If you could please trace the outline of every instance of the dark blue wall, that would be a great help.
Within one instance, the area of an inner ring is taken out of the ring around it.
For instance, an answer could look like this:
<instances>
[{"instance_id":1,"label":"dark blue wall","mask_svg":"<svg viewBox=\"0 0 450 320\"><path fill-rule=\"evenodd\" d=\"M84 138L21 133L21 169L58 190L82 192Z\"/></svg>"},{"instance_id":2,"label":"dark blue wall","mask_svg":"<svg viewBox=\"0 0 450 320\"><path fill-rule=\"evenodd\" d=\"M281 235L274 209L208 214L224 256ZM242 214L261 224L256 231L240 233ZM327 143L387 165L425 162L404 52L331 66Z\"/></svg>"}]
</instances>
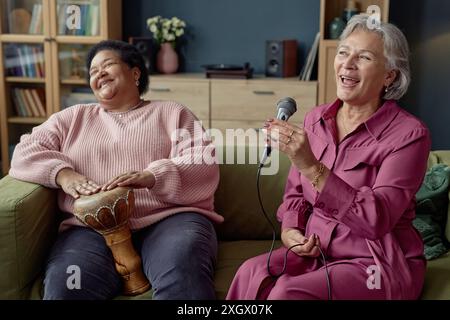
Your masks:
<instances>
[{"instance_id":1,"label":"dark blue wall","mask_svg":"<svg viewBox=\"0 0 450 320\"><path fill-rule=\"evenodd\" d=\"M412 83L407 94L401 102L406 109L421 118L429 127L432 135L433 149L450 149L450 0L423 0L419 1L399 0L391 0L390 20L402 29L410 43L411 55Z\"/></svg>"},{"instance_id":2,"label":"dark blue wall","mask_svg":"<svg viewBox=\"0 0 450 320\"><path fill-rule=\"evenodd\" d=\"M182 51L183 60L183 71L190 72L204 71L200 65L215 63L242 64L248 61L254 68L256 73L264 73L265 57L265 41L275 39L297 39L299 43L299 59L302 64L314 39L315 34L319 31L319 23L320 1L315 0L172 0L135 0L123 2L124 19L124 40L131 36L152 36L145 24L147 18L157 15L168 17L176 16L186 21L188 27L186 41Z\"/></svg>"}]
</instances>

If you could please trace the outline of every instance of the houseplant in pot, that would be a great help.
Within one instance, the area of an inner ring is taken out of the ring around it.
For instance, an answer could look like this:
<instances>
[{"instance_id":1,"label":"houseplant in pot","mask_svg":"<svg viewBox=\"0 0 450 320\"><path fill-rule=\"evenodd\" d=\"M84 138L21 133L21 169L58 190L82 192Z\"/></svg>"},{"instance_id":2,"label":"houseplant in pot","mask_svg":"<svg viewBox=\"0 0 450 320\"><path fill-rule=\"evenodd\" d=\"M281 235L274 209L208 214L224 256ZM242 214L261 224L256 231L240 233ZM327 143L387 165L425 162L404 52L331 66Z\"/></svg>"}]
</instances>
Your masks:
<instances>
[{"instance_id":1,"label":"houseplant in pot","mask_svg":"<svg viewBox=\"0 0 450 320\"><path fill-rule=\"evenodd\" d=\"M179 58L175 49L176 47L176 40L184 34L186 23L182 20L176 17L169 18L164 18L158 15L147 19L147 26L151 33L156 43L160 45L160 48L157 54L156 63L157 70L161 73L167 74L174 73L178 70L179 62Z\"/></svg>"}]
</instances>

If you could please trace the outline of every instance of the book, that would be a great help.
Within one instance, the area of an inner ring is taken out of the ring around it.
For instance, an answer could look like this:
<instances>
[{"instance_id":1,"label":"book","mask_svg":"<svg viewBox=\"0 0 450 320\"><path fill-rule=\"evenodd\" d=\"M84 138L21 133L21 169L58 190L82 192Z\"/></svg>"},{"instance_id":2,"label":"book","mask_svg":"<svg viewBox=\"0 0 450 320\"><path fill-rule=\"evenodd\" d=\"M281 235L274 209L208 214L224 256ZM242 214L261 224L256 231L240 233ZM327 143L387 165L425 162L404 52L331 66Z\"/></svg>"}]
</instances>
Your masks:
<instances>
[{"instance_id":1,"label":"book","mask_svg":"<svg viewBox=\"0 0 450 320\"><path fill-rule=\"evenodd\" d=\"M34 116L32 110L27 101L25 97L24 90L25 89L22 89L16 88L17 97L18 97L20 105L21 105L23 110L25 110L25 116L28 117L32 117Z\"/></svg>"},{"instance_id":2,"label":"book","mask_svg":"<svg viewBox=\"0 0 450 320\"><path fill-rule=\"evenodd\" d=\"M26 110L22 104L22 103L19 98L17 90L19 89L13 87L12 94L13 105L17 115L21 117L26 117L27 115L27 114Z\"/></svg>"},{"instance_id":3,"label":"book","mask_svg":"<svg viewBox=\"0 0 450 320\"><path fill-rule=\"evenodd\" d=\"M30 108L31 108L33 118L34 117L40 117L40 114L37 106L31 94L31 89L22 89L25 97L25 99Z\"/></svg>"},{"instance_id":4,"label":"book","mask_svg":"<svg viewBox=\"0 0 450 320\"><path fill-rule=\"evenodd\" d=\"M66 12L67 5L63 4L59 4L58 3L57 8L58 16L57 14L58 20L58 35L64 35L66 31L66 15L65 10Z\"/></svg>"},{"instance_id":5,"label":"book","mask_svg":"<svg viewBox=\"0 0 450 320\"><path fill-rule=\"evenodd\" d=\"M42 4L34 4L33 6L31 22L30 24L28 33L31 34L40 34L42 33L42 29L43 23L42 25L43 20L42 9Z\"/></svg>"},{"instance_id":6,"label":"book","mask_svg":"<svg viewBox=\"0 0 450 320\"><path fill-rule=\"evenodd\" d=\"M299 80L304 81L309 81L311 78L312 69L313 69L316 58L318 51L319 42L320 38L320 33L317 33L314 41L308 54L306 62L301 72Z\"/></svg>"},{"instance_id":7,"label":"book","mask_svg":"<svg viewBox=\"0 0 450 320\"><path fill-rule=\"evenodd\" d=\"M19 44L16 48L18 54L20 71L19 74L19 76L25 77L29 77L28 76L26 65L27 62L26 62L24 54L24 46L20 45Z\"/></svg>"},{"instance_id":8,"label":"book","mask_svg":"<svg viewBox=\"0 0 450 320\"><path fill-rule=\"evenodd\" d=\"M38 34L42 34L43 32L43 17L42 8L42 4L39 4L36 23L34 30L35 33Z\"/></svg>"},{"instance_id":9,"label":"book","mask_svg":"<svg viewBox=\"0 0 450 320\"><path fill-rule=\"evenodd\" d=\"M99 34L99 19L100 21L99 12L99 6L95 4L92 4L89 12L90 14L89 20L90 19L91 20L90 29L90 35L94 36L98 36Z\"/></svg>"},{"instance_id":10,"label":"book","mask_svg":"<svg viewBox=\"0 0 450 320\"><path fill-rule=\"evenodd\" d=\"M33 99L36 105L39 112L39 116L42 117L46 117L46 113L45 108L37 91L37 89L31 89L30 91Z\"/></svg>"}]
</instances>

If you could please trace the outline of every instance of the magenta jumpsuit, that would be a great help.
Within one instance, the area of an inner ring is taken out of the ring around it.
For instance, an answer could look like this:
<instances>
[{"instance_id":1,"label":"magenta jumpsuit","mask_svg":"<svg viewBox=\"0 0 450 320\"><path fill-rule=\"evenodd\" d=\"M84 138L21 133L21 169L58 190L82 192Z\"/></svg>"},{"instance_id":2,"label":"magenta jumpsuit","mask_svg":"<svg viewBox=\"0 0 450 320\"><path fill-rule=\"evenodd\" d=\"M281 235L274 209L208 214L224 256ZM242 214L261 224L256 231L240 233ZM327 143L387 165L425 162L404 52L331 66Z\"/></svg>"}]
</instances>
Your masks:
<instances>
[{"instance_id":1,"label":"magenta jumpsuit","mask_svg":"<svg viewBox=\"0 0 450 320\"><path fill-rule=\"evenodd\" d=\"M318 193L307 179L292 166L287 181L283 202L278 209L277 216L284 228L298 228L308 237L313 233L319 236L322 250L326 256L331 287L332 299L416 299L420 297L426 268L421 237L412 224L415 214L415 196L424 177L431 142L429 132L423 123L401 108L393 100L387 101L366 121L341 141L337 142L336 114L343 102L339 100L333 103L316 107L306 116L304 125L313 153L331 172L322 191ZM275 280L269 279L267 268L267 253L243 262L235 276L226 299L328 299L328 289L325 270L321 257L300 257L289 251L286 272ZM271 271L275 274L281 271L286 248L282 247L274 251L271 260Z\"/></svg>"}]
</instances>

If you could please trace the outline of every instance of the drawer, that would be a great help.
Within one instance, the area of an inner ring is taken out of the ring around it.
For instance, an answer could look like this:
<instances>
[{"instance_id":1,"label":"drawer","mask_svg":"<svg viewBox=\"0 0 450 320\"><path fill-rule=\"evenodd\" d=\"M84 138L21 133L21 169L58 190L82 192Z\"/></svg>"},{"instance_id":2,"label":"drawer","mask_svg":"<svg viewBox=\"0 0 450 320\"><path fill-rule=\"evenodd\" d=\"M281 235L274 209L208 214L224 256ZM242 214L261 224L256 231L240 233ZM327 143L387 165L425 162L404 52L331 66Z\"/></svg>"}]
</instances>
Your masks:
<instances>
[{"instance_id":1,"label":"drawer","mask_svg":"<svg viewBox=\"0 0 450 320\"><path fill-rule=\"evenodd\" d=\"M160 79L156 77L150 77L150 84L148 92L144 94L144 98L150 100L172 100L180 103L189 108L199 119L203 121L205 127L208 127L209 123L209 82L207 81L195 80L185 81L166 79Z\"/></svg>"},{"instance_id":2,"label":"drawer","mask_svg":"<svg viewBox=\"0 0 450 320\"><path fill-rule=\"evenodd\" d=\"M260 127L265 119L276 116L276 104L281 98L288 97L292 97L297 103L297 111L290 120L295 123L303 123L304 115L316 105L317 89L316 83L303 82L297 81L284 82L276 81L253 81L241 80L227 81L213 80L211 83L211 121L216 120L227 120L231 126L235 120L244 120L253 125L253 121L260 123Z\"/></svg>"}]
</instances>

